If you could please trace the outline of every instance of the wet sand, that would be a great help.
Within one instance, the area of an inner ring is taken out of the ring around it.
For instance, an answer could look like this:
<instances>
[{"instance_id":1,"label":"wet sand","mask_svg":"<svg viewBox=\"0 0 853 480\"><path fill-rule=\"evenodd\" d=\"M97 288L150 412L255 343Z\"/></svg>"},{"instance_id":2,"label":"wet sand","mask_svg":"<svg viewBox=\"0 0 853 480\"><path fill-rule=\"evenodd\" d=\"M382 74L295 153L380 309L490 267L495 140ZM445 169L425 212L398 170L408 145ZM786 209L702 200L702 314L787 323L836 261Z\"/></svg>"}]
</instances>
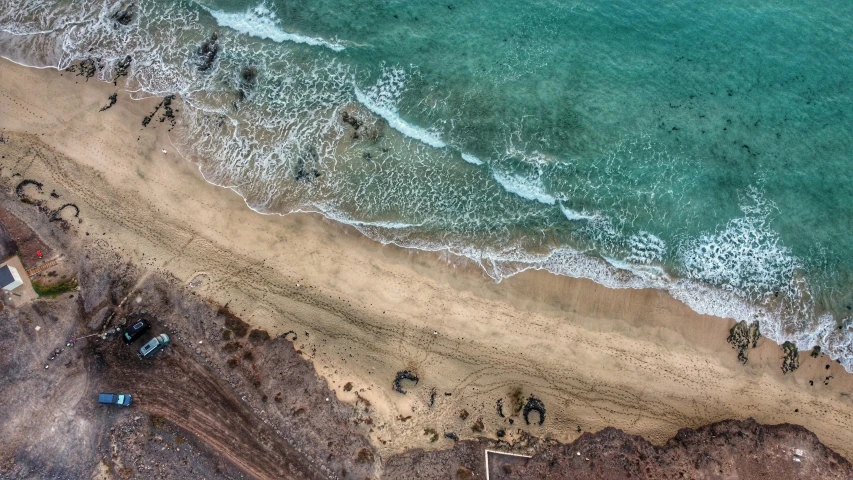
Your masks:
<instances>
[{"instance_id":1,"label":"wet sand","mask_svg":"<svg viewBox=\"0 0 853 480\"><path fill-rule=\"evenodd\" d=\"M471 438L473 424L482 417L485 436L504 428L510 441L520 430L565 441L610 425L661 443L684 427L696 427L725 419L755 418L759 423L796 423L816 433L822 443L853 459L853 377L823 355L815 360L803 351L797 372L782 375L780 346L762 338L743 366L726 340L732 321L697 314L663 292L652 290L612 290L586 280L562 278L542 272L525 272L497 285L469 262L447 255L409 251L372 242L350 228L305 213L285 216L255 214L234 192L206 183L195 166L176 152L168 122L153 121L144 129L141 121L161 99L134 101L116 87L62 71L29 69L2 60L0 67L0 168L0 175L15 184L17 179L36 179L61 197L45 199L51 209L70 202L81 208L79 220L69 215L70 235L92 236L143 266L175 277L273 335L294 331L298 337L294 344L343 400L356 402L357 394L372 404L374 425L363 428L384 456L415 447L449 447L449 440L430 441L425 428ZM510 406L514 390L541 399L548 411L543 425L528 425L517 415L512 426L496 412L497 399ZM420 383L404 382L405 396L392 390L394 375L403 369L417 373ZM118 92L117 104L100 113L113 92Z\"/></svg>"}]
</instances>

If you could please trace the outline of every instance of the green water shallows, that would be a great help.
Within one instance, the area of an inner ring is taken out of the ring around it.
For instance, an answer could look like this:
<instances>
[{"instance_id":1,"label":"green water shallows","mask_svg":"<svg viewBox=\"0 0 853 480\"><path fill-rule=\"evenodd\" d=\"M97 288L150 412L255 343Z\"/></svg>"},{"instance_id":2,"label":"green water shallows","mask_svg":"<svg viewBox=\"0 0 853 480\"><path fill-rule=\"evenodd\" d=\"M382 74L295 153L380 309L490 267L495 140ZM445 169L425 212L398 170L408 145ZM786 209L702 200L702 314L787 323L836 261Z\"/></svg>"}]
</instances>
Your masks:
<instances>
[{"instance_id":1,"label":"green water shallows","mask_svg":"<svg viewBox=\"0 0 853 480\"><path fill-rule=\"evenodd\" d=\"M376 240L425 249L448 249L475 259L497 280L525 268L545 268L559 274L588 277L612 286L667 288L698 311L763 322L762 330L778 341L792 339L805 349L817 344L853 368L853 333L846 327L853 300L853 238L848 233L852 219L853 43L849 39L853 5L840 2L672 2L590 1L342 2L335 0L246 2L145 0L137 3L133 21L124 26L111 18L122 3L0 0L0 52L22 63L61 66L85 56L100 56L107 65L129 54L134 57L129 83L151 94L181 93L188 105L181 134L182 148L200 161L208 180L237 188L254 209L273 212L316 210L355 226ZM197 48L217 30L219 51L212 68L201 71ZM359 121L358 132L341 120L343 110ZM256 79L240 77L247 68L255 68Z\"/></svg>"}]
</instances>

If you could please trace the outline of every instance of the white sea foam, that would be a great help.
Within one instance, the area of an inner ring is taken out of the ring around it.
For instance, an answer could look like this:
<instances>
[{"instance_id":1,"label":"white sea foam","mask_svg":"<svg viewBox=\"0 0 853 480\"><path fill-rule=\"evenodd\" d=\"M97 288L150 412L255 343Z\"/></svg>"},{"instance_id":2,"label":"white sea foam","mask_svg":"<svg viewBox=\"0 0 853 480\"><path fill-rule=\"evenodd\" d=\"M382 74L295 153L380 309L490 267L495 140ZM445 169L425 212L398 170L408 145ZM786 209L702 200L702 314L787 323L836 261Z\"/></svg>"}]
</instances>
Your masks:
<instances>
[{"instance_id":1,"label":"white sea foam","mask_svg":"<svg viewBox=\"0 0 853 480\"><path fill-rule=\"evenodd\" d=\"M575 221L592 220L598 218L598 215L589 213L585 211L578 212L578 211L569 208L560 203L560 208L562 212L567 219L571 221Z\"/></svg>"},{"instance_id":2,"label":"white sea foam","mask_svg":"<svg viewBox=\"0 0 853 480\"><path fill-rule=\"evenodd\" d=\"M544 204L553 205L556 203L556 198L548 193L545 189L545 187L540 178L527 178L516 175L503 173L496 170L493 173L493 177L506 191L514 194L526 199L537 201Z\"/></svg>"},{"instance_id":3,"label":"white sea foam","mask_svg":"<svg viewBox=\"0 0 853 480\"><path fill-rule=\"evenodd\" d=\"M386 120L391 128L396 130L405 136L419 141L435 148L444 148L446 145L437 133L409 123L402 119L399 115L397 105L405 88L405 72L400 68L384 69L383 75L371 89L363 91L354 84L354 92L357 100L370 111Z\"/></svg>"},{"instance_id":4,"label":"white sea foam","mask_svg":"<svg viewBox=\"0 0 853 480\"><path fill-rule=\"evenodd\" d=\"M637 276L646 280L663 280L668 279L668 277L662 268L655 266L641 265L635 264L629 261L625 261L605 256L604 258L609 264L618 269L628 271Z\"/></svg>"},{"instance_id":5,"label":"white sea foam","mask_svg":"<svg viewBox=\"0 0 853 480\"><path fill-rule=\"evenodd\" d=\"M287 32L280 28L276 19L275 13L271 11L263 3L258 6L245 12L233 13L210 9L206 9L215 19L220 26L224 26L245 34L259 38L272 40L280 43L287 41L315 46L323 46L335 51L342 51L345 47L339 43L327 41L323 39Z\"/></svg>"},{"instance_id":6,"label":"white sea foam","mask_svg":"<svg viewBox=\"0 0 853 480\"><path fill-rule=\"evenodd\" d=\"M666 243L658 237L648 232L642 231L637 234L631 236L628 241L631 251L630 255L626 259L628 262L647 265L653 262L658 262L662 260L666 252Z\"/></svg>"},{"instance_id":7,"label":"white sea foam","mask_svg":"<svg viewBox=\"0 0 853 480\"><path fill-rule=\"evenodd\" d=\"M464 152L463 153L462 151L461 156L463 160L474 165L482 165L485 163L484 162L475 156Z\"/></svg>"},{"instance_id":8,"label":"white sea foam","mask_svg":"<svg viewBox=\"0 0 853 480\"><path fill-rule=\"evenodd\" d=\"M799 267L799 263L790 250L782 244L777 233L767 225L767 216L772 205L768 205L763 199L751 195L752 200L741 208L746 216L733 219L717 232L704 234L697 238L686 242L681 248L680 257L685 276L715 285L724 285L755 296L775 290L785 290L791 295L798 293L791 290L795 272Z\"/></svg>"}]
</instances>

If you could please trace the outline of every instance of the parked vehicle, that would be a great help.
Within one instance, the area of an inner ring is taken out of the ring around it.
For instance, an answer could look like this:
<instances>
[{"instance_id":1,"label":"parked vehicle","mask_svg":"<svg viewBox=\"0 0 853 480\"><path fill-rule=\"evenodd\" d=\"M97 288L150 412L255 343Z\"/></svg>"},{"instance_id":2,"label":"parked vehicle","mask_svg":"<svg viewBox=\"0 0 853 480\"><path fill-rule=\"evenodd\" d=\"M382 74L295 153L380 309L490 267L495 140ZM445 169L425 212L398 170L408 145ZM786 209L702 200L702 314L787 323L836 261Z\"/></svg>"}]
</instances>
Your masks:
<instances>
[{"instance_id":1,"label":"parked vehicle","mask_svg":"<svg viewBox=\"0 0 853 480\"><path fill-rule=\"evenodd\" d=\"M140 348L139 353L142 358L149 358L155 354L159 351L170 342L169 336L165 334L161 334L153 338Z\"/></svg>"},{"instance_id":2,"label":"parked vehicle","mask_svg":"<svg viewBox=\"0 0 853 480\"><path fill-rule=\"evenodd\" d=\"M98 397L98 402L101 404L129 406L132 400L132 396L128 394L102 393L100 393Z\"/></svg>"},{"instance_id":3,"label":"parked vehicle","mask_svg":"<svg viewBox=\"0 0 853 480\"><path fill-rule=\"evenodd\" d=\"M129 344L132 343L151 328L151 327L148 321L144 319L140 319L125 329L124 338L123 336L125 342Z\"/></svg>"}]
</instances>

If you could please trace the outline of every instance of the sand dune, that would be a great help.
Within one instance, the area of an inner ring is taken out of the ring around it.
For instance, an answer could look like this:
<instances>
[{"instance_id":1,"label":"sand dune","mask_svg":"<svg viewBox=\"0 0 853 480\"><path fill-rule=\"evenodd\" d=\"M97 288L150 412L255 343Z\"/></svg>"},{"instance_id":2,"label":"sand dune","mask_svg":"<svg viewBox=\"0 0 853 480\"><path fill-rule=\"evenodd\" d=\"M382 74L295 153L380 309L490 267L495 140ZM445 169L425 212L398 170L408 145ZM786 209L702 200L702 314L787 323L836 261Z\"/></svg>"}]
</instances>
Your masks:
<instances>
[{"instance_id":1,"label":"sand dune","mask_svg":"<svg viewBox=\"0 0 853 480\"><path fill-rule=\"evenodd\" d=\"M236 193L206 183L193 163L178 155L166 123L140 124L160 99L133 101L121 90L115 107L99 112L117 88L65 72L29 69L4 61L0 65L1 175L11 181L35 178L60 197L46 199L52 208L68 202L80 207L80 219L69 217L71 232L83 242L104 242L134 261L183 280L200 294L227 306L248 321L279 335L292 330L299 336L295 344L344 401L368 400L372 424L363 427L384 455L414 447L439 448L450 444L443 437L433 443L425 428L470 437L477 420L482 419L484 434L492 436L502 428L510 439L521 430L566 441L610 425L661 443L683 427L696 427L724 419L754 418L761 423L796 423L814 431L824 444L853 459L853 377L825 357L814 359L803 353L799 371L782 375L780 347L763 338L742 366L725 340L732 321L697 314L661 291L608 289L585 280L561 278L541 272L527 272L496 285L476 267L451 256L408 251L371 242L353 230L312 215L264 216L251 212ZM525 399L532 394L548 408L544 425L526 425L520 415L502 419L495 404L501 398L508 417L515 397ZM391 390L394 375L404 369L418 374L419 384L405 383L406 396Z\"/></svg>"}]
</instances>

